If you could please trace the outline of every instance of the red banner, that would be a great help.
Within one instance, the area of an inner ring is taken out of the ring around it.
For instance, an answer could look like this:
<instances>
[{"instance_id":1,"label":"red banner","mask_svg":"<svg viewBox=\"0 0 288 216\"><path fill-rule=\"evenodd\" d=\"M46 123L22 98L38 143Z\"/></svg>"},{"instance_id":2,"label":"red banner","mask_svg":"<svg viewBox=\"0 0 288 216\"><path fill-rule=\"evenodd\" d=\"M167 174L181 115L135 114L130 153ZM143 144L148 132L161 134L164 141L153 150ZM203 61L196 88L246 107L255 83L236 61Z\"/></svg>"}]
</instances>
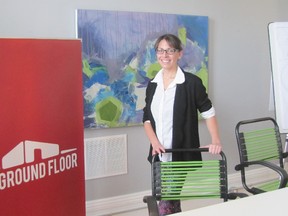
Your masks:
<instances>
[{"instance_id":1,"label":"red banner","mask_svg":"<svg viewBox=\"0 0 288 216\"><path fill-rule=\"evenodd\" d=\"M82 79L81 44L80 40L19 39L0 39L0 155L0 214L7 216L19 215L24 216L69 216L85 216L84 160L83 135L83 112Z\"/></svg>"}]
</instances>

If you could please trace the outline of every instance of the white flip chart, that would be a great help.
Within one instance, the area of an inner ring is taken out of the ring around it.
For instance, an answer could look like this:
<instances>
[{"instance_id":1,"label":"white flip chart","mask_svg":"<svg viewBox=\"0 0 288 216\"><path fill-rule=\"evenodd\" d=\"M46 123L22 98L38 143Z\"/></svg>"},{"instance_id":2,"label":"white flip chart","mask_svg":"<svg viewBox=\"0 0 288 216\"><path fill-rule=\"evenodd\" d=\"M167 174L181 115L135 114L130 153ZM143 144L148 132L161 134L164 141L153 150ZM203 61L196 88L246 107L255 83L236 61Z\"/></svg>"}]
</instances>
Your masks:
<instances>
[{"instance_id":1,"label":"white flip chart","mask_svg":"<svg viewBox=\"0 0 288 216\"><path fill-rule=\"evenodd\" d=\"M269 40L271 61L272 75L274 95L275 108L276 116L276 120L279 126L280 133L288 133L288 22L273 22L268 25Z\"/></svg>"}]
</instances>

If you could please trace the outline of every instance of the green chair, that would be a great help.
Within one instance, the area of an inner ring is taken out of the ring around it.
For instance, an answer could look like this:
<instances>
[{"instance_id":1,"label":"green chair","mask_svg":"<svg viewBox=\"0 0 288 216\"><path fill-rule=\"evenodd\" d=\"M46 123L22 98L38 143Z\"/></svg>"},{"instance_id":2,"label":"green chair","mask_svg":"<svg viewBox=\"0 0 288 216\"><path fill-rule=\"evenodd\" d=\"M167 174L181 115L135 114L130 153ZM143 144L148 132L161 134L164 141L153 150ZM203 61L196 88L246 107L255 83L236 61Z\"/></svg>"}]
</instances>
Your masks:
<instances>
[{"instance_id":1,"label":"green chair","mask_svg":"<svg viewBox=\"0 0 288 216\"><path fill-rule=\"evenodd\" d=\"M287 157L287 153L283 153L281 139L279 129L277 123L273 118L265 117L266 118L261 118L241 121L237 124L235 130L239 153L240 159L240 163L234 167L236 171L241 171L241 178L242 184L245 190L252 194L257 194L286 187L288 177L287 173L284 169L283 159ZM262 183L260 179L258 183L247 175L247 171L261 167L268 177Z\"/></svg>"},{"instance_id":2,"label":"green chair","mask_svg":"<svg viewBox=\"0 0 288 216\"><path fill-rule=\"evenodd\" d=\"M152 187L152 195L145 196L143 200L148 205L148 211L150 216L158 216L159 214L157 204L157 200L177 200L200 199L208 199L215 198L222 199L225 201L239 197L243 197L247 196L246 194L234 193L228 193L227 163L225 154L222 152L218 155L209 154L207 148L201 148L197 149L187 149L183 150L177 149L169 149L165 152L173 152L175 153L183 151L192 153L198 151L202 152L202 156L205 152L210 159L206 159L201 161L186 161L164 162L156 161L156 156L153 157L151 169Z\"/></svg>"}]
</instances>

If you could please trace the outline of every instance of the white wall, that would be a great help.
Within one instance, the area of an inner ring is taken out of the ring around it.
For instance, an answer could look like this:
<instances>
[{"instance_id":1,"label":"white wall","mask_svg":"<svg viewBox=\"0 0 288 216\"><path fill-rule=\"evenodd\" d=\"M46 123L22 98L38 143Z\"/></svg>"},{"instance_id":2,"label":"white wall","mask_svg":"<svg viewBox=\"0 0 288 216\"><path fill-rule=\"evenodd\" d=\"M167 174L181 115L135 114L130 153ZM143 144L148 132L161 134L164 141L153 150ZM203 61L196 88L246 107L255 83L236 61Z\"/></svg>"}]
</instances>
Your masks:
<instances>
[{"instance_id":1,"label":"white wall","mask_svg":"<svg viewBox=\"0 0 288 216\"><path fill-rule=\"evenodd\" d=\"M56 38L75 38L75 9L82 9L113 10L126 11L155 12L194 15L203 15L209 17L209 94L216 108L222 141L228 160L230 173L234 173L234 166L238 161L238 155L236 143L234 136L234 127L239 120L266 116L274 117L274 113L269 110L270 78L270 63L267 28L268 23L274 21L288 21L288 4L287 0L201 0L147 0L143 1L131 0L28 0L0 0L0 37ZM150 176L149 165L146 159L149 144L142 127L138 127L97 130L85 130L85 137L92 137L128 133L128 174L119 176L86 181L86 194L87 200L91 200L143 191L150 189ZM203 144L210 143L203 122L200 122L201 130L201 139Z\"/></svg>"}]
</instances>

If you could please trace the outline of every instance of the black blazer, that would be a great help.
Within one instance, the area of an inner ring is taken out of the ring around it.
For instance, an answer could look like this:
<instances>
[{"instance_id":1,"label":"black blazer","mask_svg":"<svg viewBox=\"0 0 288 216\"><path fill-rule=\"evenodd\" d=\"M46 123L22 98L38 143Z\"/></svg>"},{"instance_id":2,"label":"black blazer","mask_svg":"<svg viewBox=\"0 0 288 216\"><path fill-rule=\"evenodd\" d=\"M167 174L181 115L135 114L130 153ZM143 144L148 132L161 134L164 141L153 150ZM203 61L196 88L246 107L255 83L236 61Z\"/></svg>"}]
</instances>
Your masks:
<instances>
[{"instance_id":1,"label":"black blazer","mask_svg":"<svg viewBox=\"0 0 288 216\"><path fill-rule=\"evenodd\" d=\"M212 104L206 92L206 89L203 84L201 79L195 75L190 73L184 72L185 78L185 82L181 84L177 84L176 89L174 105L173 118L173 127L172 144L172 148L176 149L177 148L198 148L200 145L199 137L198 120L198 111L202 112L207 111L212 108ZM151 110L151 105L152 101L157 85L157 84L150 81L147 86L145 99L146 105L143 110L144 111L143 118L143 122L150 120L152 126L155 132L156 130L155 122ZM174 161L201 160L201 152L187 153L183 153L173 153L172 160ZM152 155L152 146L150 145L148 159L151 163Z\"/></svg>"}]
</instances>

